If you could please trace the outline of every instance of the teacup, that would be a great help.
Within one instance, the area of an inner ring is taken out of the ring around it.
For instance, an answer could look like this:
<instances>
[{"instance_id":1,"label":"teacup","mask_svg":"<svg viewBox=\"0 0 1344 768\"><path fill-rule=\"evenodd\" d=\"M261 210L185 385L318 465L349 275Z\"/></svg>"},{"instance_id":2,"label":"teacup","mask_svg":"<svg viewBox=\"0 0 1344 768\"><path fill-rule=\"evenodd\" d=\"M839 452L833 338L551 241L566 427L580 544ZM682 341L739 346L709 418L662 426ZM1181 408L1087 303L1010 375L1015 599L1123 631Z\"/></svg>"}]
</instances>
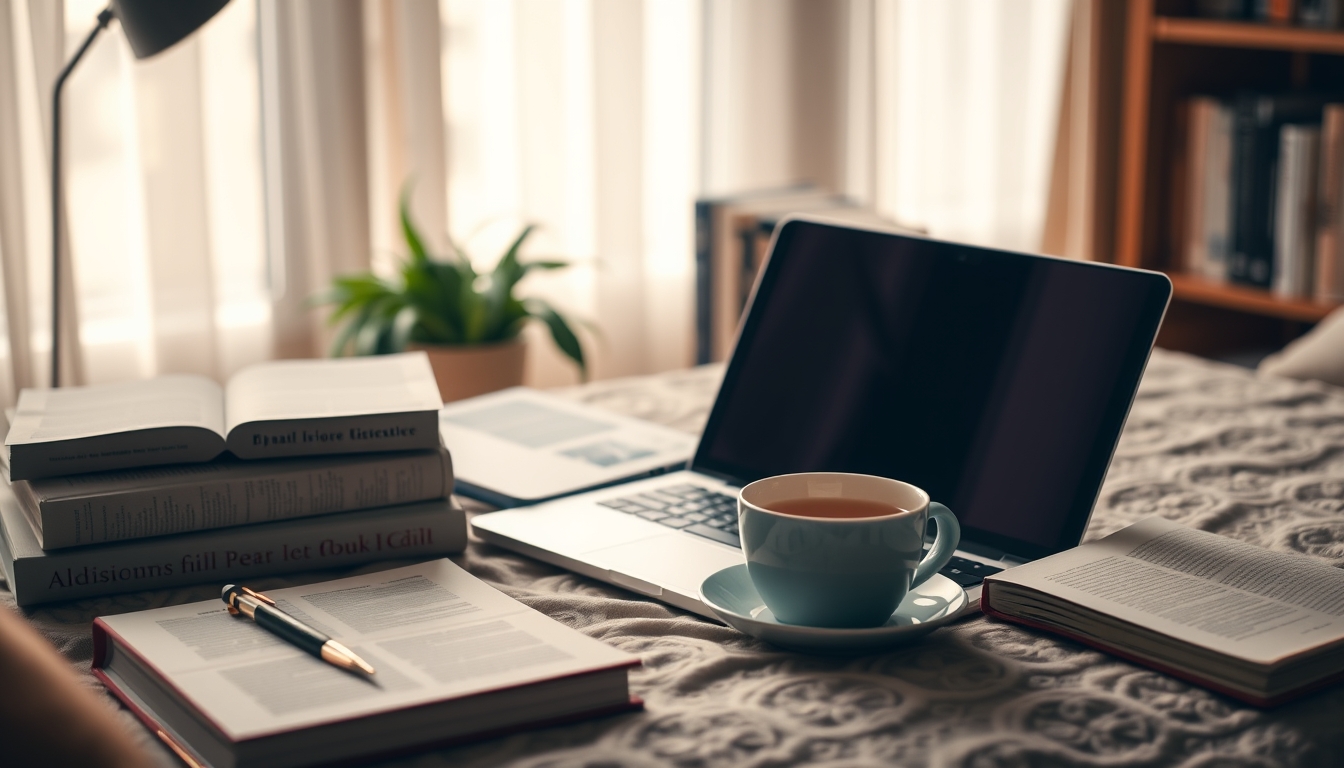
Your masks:
<instances>
[{"instance_id":1,"label":"teacup","mask_svg":"<svg viewBox=\"0 0 1344 768\"><path fill-rule=\"evenodd\" d=\"M863 474L815 472L769 477L743 486L738 498L740 536L750 578L769 610L783 623L815 627L856 628L881 626L889 619L909 591L929 579L949 562L958 544L961 528L949 508L931 501L927 493L914 485L891 479ZM929 554L920 559L927 521L931 518L937 523L937 535Z\"/></svg>"}]
</instances>

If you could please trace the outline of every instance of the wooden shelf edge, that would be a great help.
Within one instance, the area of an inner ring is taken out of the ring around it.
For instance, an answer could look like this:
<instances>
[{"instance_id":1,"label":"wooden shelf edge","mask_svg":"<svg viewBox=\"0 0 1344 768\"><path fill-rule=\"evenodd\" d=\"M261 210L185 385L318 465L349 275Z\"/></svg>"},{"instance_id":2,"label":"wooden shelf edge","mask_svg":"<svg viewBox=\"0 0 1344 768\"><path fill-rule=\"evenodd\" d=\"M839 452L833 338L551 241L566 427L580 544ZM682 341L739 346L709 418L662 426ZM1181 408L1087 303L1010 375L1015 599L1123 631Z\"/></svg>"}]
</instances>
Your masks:
<instances>
[{"instance_id":1,"label":"wooden shelf edge","mask_svg":"<svg viewBox=\"0 0 1344 768\"><path fill-rule=\"evenodd\" d=\"M1152 34L1154 41L1209 46L1286 50L1344 55L1344 32L1241 22L1229 22L1173 17L1157 17L1153 20Z\"/></svg>"},{"instance_id":2,"label":"wooden shelf edge","mask_svg":"<svg viewBox=\"0 0 1344 768\"><path fill-rule=\"evenodd\" d=\"M1316 323L1339 306L1311 301L1281 298L1264 290L1215 282L1191 275L1169 274L1173 287L1173 297L1180 300L1220 307L1301 322Z\"/></svg>"}]
</instances>

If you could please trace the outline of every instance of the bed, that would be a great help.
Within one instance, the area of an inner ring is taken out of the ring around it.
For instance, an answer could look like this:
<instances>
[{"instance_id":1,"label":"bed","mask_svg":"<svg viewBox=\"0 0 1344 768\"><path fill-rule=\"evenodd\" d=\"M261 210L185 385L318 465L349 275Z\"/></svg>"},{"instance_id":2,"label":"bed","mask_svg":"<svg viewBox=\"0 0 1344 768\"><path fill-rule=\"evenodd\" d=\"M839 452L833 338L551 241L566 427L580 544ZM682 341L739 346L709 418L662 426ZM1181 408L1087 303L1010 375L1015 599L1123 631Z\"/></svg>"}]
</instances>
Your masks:
<instances>
[{"instance_id":1,"label":"bed","mask_svg":"<svg viewBox=\"0 0 1344 768\"><path fill-rule=\"evenodd\" d=\"M972 768L996 766L1311 766L1344 764L1344 684L1272 710L1258 710L1062 639L974 616L938 631L919 643L879 655L836 659L783 652L723 626L473 540L457 562L517 599L579 630L642 657L644 667L632 675L632 689L646 701L646 711L505 737L396 761L389 765L446 766L648 767L921 765ZM1159 350L1154 353L1085 537L1096 538L1152 514L1282 551L1302 553L1344 568L1344 391L1318 383L1261 377L1245 370ZM686 371L595 383L566 390L564 395L695 433L703 424L723 370L709 365ZM215 585L71 602L27 611L25 616L83 673L92 688L90 622L95 616L217 597ZM255 586L274 588L335 577L347 572L322 572L260 580ZM124 725L168 766L175 761L122 711ZM0 599L14 607L7 589Z\"/></svg>"}]
</instances>

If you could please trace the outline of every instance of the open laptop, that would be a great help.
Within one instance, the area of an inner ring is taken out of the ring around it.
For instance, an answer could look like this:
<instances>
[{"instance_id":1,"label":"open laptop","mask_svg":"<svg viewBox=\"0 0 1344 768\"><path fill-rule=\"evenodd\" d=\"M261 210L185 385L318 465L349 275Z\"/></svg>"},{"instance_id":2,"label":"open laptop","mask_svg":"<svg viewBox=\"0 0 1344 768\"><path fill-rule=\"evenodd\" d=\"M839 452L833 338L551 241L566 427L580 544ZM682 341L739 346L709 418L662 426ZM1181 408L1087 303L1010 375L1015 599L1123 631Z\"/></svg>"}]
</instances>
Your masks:
<instances>
[{"instance_id":1,"label":"open laptop","mask_svg":"<svg viewBox=\"0 0 1344 768\"><path fill-rule=\"evenodd\" d=\"M476 516L472 526L484 540L710 617L698 596L699 586L712 572L744 561L737 539L735 498L740 486L762 477L801 471L844 471L880 475L911 482L951 508L962 525L961 547L944 573L965 587L975 603L983 576L1077 545L1089 518L1170 297L1172 284L1160 273L988 249L892 233L830 225L798 217L778 226L704 432L688 469L538 505Z\"/></svg>"}]
</instances>

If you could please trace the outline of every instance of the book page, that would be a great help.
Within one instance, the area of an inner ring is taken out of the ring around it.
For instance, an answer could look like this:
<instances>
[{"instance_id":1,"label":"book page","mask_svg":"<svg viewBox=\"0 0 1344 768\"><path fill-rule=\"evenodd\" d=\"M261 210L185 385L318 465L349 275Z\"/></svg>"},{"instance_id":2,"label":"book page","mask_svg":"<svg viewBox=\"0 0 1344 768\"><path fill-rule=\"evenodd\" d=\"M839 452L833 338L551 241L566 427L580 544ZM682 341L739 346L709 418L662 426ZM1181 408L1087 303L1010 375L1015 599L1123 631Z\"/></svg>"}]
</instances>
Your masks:
<instances>
[{"instance_id":1,"label":"book page","mask_svg":"<svg viewBox=\"0 0 1344 768\"><path fill-rule=\"evenodd\" d=\"M443 406L427 357L422 353L336 359L278 361L251 366L234 375L225 388L225 428L230 432L238 425L254 421L326 418L372 414L436 411Z\"/></svg>"},{"instance_id":2,"label":"book page","mask_svg":"<svg viewBox=\"0 0 1344 768\"><path fill-rule=\"evenodd\" d=\"M24 389L21 393L5 445L58 441L162 427L200 427L224 436L223 392L217 383L205 377L193 375L169 375L141 381L48 390Z\"/></svg>"},{"instance_id":3,"label":"book page","mask_svg":"<svg viewBox=\"0 0 1344 768\"><path fill-rule=\"evenodd\" d=\"M1344 635L1344 571L1299 555L1279 553L1154 517L1143 521L1103 539L990 577L992 581L1015 583L1221 652L1268 665Z\"/></svg>"},{"instance_id":4,"label":"book page","mask_svg":"<svg viewBox=\"0 0 1344 768\"><path fill-rule=\"evenodd\" d=\"M267 592L283 610L346 645L378 670L371 679L346 672L306 654L244 618L229 615L223 602L218 600L108 617L101 620L122 640L117 644L132 647L233 739L242 739L580 672L635 664L635 658L568 628L484 584L445 558L422 564L323 583Z\"/></svg>"}]
</instances>

